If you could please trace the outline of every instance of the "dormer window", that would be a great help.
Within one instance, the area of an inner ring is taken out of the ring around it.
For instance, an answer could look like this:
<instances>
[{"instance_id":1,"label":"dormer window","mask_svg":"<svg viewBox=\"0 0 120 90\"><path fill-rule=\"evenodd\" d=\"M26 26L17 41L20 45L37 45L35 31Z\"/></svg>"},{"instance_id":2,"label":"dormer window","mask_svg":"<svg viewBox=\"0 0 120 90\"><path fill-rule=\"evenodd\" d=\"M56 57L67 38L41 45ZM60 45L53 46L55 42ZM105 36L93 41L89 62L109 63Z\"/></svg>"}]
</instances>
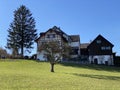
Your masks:
<instances>
[{"instance_id":1,"label":"dormer window","mask_svg":"<svg viewBox=\"0 0 120 90\"><path fill-rule=\"evenodd\" d=\"M47 38L50 38L50 35L48 33Z\"/></svg>"},{"instance_id":2,"label":"dormer window","mask_svg":"<svg viewBox=\"0 0 120 90\"><path fill-rule=\"evenodd\" d=\"M99 44L101 43L101 40L97 40L96 43Z\"/></svg>"},{"instance_id":3,"label":"dormer window","mask_svg":"<svg viewBox=\"0 0 120 90\"><path fill-rule=\"evenodd\" d=\"M111 47L109 46L103 46L102 45L101 50L111 50Z\"/></svg>"},{"instance_id":4,"label":"dormer window","mask_svg":"<svg viewBox=\"0 0 120 90\"><path fill-rule=\"evenodd\" d=\"M101 50L106 50L106 47L102 46L104 47L101 47Z\"/></svg>"},{"instance_id":5,"label":"dormer window","mask_svg":"<svg viewBox=\"0 0 120 90\"><path fill-rule=\"evenodd\" d=\"M105 50L110 50L112 48L109 46L105 48L107 49Z\"/></svg>"},{"instance_id":6,"label":"dormer window","mask_svg":"<svg viewBox=\"0 0 120 90\"><path fill-rule=\"evenodd\" d=\"M48 33L47 38L55 38L55 34L49 34Z\"/></svg>"},{"instance_id":7,"label":"dormer window","mask_svg":"<svg viewBox=\"0 0 120 90\"><path fill-rule=\"evenodd\" d=\"M52 34L52 38L55 38L55 34Z\"/></svg>"}]
</instances>

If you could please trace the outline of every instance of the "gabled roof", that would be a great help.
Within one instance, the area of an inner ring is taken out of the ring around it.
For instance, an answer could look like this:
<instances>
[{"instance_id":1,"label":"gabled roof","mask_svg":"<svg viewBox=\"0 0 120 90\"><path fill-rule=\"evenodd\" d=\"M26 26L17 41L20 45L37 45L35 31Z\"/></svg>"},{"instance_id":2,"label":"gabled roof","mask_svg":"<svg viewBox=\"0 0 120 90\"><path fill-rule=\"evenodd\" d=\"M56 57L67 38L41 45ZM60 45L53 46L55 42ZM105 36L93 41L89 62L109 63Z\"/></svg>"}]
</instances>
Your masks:
<instances>
[{"instance_id":1,"label":"gabled roof","mask_svg":"<svg viewBox=\"0 0 120 90\"><path fill-rule=\"evenodd\" d=\"M43 36L48 32L50 31L54 31L54 32L59 35L64 39L62 40L74 42L79 42L80 40L80 36L78 35L68 35L64 32L58 27L55 26L51 28L45 32L40 33L40 37L35 40L36 42Z\"/></svg>"},{"instance_id":2,"label":"gabled roof","mask_svg":"<svg viewBox=\"0 0 120 90\"><path fill-rule=\"evenodd\" d=\"M87 47L88 47L90 43L82 43L81 45L80 43L80 48L83 49L87 49Z\"/></svg>"},{"instance_id":3,"label":"gabled roof","mask_svg":"<svg viewBox=\"0 0 120 90\"><path fill-rule=\"evenodd\" d=\"M72 42L79 42L80 40L80 39L79 35L69 35L70 38Z\"/></svg>"},{"instance_id":4,"label":"gabled roof","mask_svg":"<svg viewBox=\"0 0 120 90\"><path fill-rule=\"evenodd\" d=\"M88 48L89 47L97 40L102 39L112 47L115 46L113 44L101 35L100 34L89 44Z\"/></svg>"},{"instance_id":5,"label":"gabled roof","mask_svg":"<svg viewBox=\"0 0 120 90\"><path fill-rule=\"evenodd\" d=\"M45 32L40 33L40 37L35 40L36 42L43 36L48 32L51 31L53 31L57 34L61 36L64 40L68 41L69 37L66 33L62 31L59 27L55 26L51 28Z\"/></svg>"}]
</instances>

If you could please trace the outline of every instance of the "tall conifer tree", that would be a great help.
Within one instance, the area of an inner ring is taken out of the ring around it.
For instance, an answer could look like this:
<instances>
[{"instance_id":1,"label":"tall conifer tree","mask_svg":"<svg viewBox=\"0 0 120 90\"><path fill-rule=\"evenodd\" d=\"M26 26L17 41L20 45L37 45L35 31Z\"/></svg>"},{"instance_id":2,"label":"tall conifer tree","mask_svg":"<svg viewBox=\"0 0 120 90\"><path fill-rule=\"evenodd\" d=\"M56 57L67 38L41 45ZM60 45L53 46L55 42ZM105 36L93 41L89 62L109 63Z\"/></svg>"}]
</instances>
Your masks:
<instances>
[{"instance_id":1,"label":"tall conifer tree","mask_svg":"<svg viewBox=\"0 0 120 90\"><path fill-rule=\"evenodd\" d=\"M22 57L24 56L24 49L30 50L29 49L33 48L32 46L34 42L34 41L37 37L37 35L35 27L35 21L33 17L32 18L32 14L28 8L25 8L27 7L23 5L21 6L16 10L14 12L14 19L12 23L10 24L10 28L8 30L8 35L7 44L7 48L14 50L12 51L18 53L19 50Z\"/></svg>"}]
</instances>

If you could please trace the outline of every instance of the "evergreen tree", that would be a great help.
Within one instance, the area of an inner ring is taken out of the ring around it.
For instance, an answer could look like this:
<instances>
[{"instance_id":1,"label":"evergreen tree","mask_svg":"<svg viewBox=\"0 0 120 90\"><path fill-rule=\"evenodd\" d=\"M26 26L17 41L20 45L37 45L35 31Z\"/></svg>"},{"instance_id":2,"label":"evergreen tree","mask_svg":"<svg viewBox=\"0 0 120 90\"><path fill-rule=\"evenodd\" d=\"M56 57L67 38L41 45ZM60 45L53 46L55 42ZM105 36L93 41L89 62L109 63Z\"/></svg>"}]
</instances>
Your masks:
<instances>
[{"instance_id":1,"label":"evergreen tree","mask_svg":"<svg viewBox=\"0 0 120 90\"><path fill-rule=\"evenodd\" d=\"M24 49L30 50L29 49L33 48L32 46L34 42L34 41L37 37L37 35L35 27L35 22L34 18L33 18L31 13L29 9L27 9L23 4L21 7L14 11L14 19L12 23L10 24L10 28L8 30L8 35L9 33L7 41L7 47L8 49L12 49L14 53L16 52L17 54L19 50L22 57L24 56Z\"/></svg>"},{"instance_id":2,"label":"evergreen tree","mask_svg":"<svg viewBox=\"0 0 120 90\"><path fill-rule=\"evenodd\" d=\"M10 27L8 30L8 35L7 44L7 48L12 50L12 55L14 55L14 57L17 57L18 53L19 55L18 51L20 47L19 42L17 39L17 35L15 27L16 26L12 23L11 22Z\"/></svg>"}]
</instances>

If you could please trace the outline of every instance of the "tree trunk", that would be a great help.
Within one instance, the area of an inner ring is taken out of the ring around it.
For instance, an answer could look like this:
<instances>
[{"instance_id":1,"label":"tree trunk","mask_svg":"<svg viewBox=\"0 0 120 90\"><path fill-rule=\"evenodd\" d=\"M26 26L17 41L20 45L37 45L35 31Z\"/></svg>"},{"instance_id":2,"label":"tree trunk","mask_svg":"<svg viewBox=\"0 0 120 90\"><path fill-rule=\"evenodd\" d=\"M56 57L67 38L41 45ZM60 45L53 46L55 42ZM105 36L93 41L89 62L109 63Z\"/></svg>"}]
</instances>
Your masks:
<instances>
[{"instance_id":1,"label":"tree trunk","mask_svg":"<svg viewBox=\"0 0 120 90\"><path fill-rule=\"evenodd\" d=\"M24 57L23 58L24 55L24 32L23 34L24 30L23 24L24 26L23 22L21 28L22 31L22 35L21 40L22 38L21 45L21 54L22 60Z\"/></svg>"},{"instance_id":2,"label":"tree trunk","mask_svg":"<svg viewBox=\"0 0 120 90\"><path fill-rule=\"evenodd\" d=\"M21 46L21 57L23 60L24 56L23 58L24 54L24 48L22 44Z\"/></svg>"},{"instance_id":3,"label":"tree trunk","mask_svg":"<svg viewBox=\"0 0 120 90\"><path fill-rule=\"evenodd\" d=\"M54 72L54 63L51 63L51 72Z\"/></svg>"}]
</instances>

